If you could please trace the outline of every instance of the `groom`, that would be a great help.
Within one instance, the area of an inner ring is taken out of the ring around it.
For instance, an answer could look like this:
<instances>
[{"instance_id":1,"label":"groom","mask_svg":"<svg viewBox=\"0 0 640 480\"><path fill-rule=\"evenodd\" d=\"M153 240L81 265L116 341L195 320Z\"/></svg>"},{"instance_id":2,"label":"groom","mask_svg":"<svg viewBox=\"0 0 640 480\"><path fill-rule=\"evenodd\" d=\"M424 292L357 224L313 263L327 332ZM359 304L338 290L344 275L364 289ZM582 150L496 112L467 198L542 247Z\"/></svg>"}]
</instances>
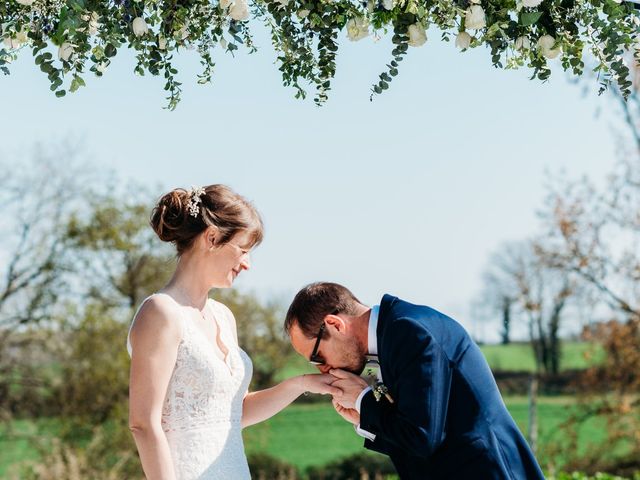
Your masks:
<instances>
[{"instance_id":1,"label":"groom","mask_svg":"<svg viewBox=\"0 0 640 480\"><path fill-rule=\"evenodd\" d=\"M364 447L389 455L402 479L448 479L459 480L510 479L514 480L545 479L534 455L505 407L492 374L481 352L460 324L429 307L411 304L386 294L378 306L366 307L346 288L338 284L321 282L308 285L298 292L287 313L285 326L295 350L325 373L329 372L339 378L334 382L344 393L334 399L334 407L345 419L356 425L356 431L366 438ZM378 382L371 388L360 376L368 357L379 361Z\"/></svg>"}]
</instances>

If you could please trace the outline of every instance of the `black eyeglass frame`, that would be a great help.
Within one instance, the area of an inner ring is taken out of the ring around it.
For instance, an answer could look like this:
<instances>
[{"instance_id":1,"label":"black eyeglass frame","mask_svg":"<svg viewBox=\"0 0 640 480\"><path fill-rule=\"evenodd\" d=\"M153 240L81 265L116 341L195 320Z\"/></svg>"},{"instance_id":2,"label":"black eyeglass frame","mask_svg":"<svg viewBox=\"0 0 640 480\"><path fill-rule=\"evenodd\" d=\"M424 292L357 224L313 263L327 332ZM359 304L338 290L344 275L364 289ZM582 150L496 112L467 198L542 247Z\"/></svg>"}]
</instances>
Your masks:
<instances>
[{"instance_id":1,"label":"black eyeglass frame","mask_svg":"<svg viewBox=\"0 0 640 480\"><path fill-rule=\"evenodd\" d=\"M320 356L317 353L319 346L321 338L322 339L325 328L325 323L323 322L320 327L313 350L309 358L309 362L313 365L317 366L325 363L324 359Z\"/></svg>"}]
</instances>

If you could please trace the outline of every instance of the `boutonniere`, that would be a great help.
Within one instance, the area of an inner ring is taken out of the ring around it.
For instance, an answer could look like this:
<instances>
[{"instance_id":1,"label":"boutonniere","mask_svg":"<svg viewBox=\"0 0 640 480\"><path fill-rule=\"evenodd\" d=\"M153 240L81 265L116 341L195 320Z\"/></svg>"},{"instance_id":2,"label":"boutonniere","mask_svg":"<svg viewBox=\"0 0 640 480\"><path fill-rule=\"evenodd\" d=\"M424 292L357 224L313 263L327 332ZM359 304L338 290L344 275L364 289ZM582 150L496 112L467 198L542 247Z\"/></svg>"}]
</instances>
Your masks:
<instances>
[{"instance_id":1,"label":"boutonniere","mask_svg":"<svg viewBox=\"0 0 640 480\"><path fill-rule=\"evenodd\" d=\"M394 400L389 393L388 388L381 382L377 382L372 388L373 393L376 400L378 403L381 399L384 395L388 401L393 404Z\"/></svg>"}]
</instances>

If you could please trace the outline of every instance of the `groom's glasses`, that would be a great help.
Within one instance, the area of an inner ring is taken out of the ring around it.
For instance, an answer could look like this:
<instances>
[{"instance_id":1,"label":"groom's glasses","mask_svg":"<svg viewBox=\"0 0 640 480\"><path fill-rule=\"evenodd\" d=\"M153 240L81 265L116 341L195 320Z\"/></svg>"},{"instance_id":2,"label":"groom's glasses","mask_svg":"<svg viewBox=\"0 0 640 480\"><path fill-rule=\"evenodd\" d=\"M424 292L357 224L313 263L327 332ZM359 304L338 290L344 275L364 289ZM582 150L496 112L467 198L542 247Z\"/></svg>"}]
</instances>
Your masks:
<instances>
[{"instance_id":1,"label":"groom's glasses","mask_svg":"<svg viewBox=\"0 0 640 480\"><path fill-rule=\"evenodd\" d=\"M320 341L323 335L325 328L325 323L323 322L321 326L317 335L316 340L313 351L310 356L309 361L312 365L324 365L325 361L317 352L319 347Z\"/></svg>"}]
</instances>

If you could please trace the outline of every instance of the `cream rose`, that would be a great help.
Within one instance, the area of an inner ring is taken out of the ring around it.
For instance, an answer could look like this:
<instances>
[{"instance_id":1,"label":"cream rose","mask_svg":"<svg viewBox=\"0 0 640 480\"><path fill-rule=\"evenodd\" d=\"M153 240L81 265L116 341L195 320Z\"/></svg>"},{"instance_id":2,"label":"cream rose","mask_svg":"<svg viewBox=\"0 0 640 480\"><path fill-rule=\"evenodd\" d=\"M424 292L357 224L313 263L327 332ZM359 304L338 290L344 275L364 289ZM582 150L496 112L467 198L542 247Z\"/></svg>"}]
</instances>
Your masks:
<instances>
[{"instance_id":1,"label":"cream rose","mask_svg":"<svg viewBox=\"0 0 640 480\"><path fill-rule=\"evenodd\" d=\"M229 16L233 19L237 21L244 21L249 19L249 11L248 4L246 0L235 0L231 6L229 10Z\"/></svg>"},{"instance_id":2,"label":"cream rose","mask_svg":"<svg viewBox=\"0 0 640 480\"><path fill-rule=\"evenodd\" d=\"M461 31L463 32L459 32L456 38L455 42L455 46L461 49L466 49L470 46L472 39L471 35L467 32L465 31Z\"/></svg>"},{"instance_id":3,"label":"cream rose","mask_svg":"<svg viewBox=\"0 0 640 480\"><path fill-rule=\"evenodd\" d=\"M368 36L370 31L368 30L369 24L367 20L363 17L355 17L357 18L350 19L347 23L347 35L349 39L353 41L357 41Z\"/></svg>"},{"instance_id":4,"label":"cream rose","mask_svg":"<svg viewBox=\"0 0 640 480\"><path fill-rule=\"evenodd\" d=\"M553 47L556 42L555 38L550 35L545 35L540 37L537 43L539 49L543 56L549 59L553 59L557 57L562 51L560 46L554 49Z\"/></svg>"},{"instance_id":5,"label":"cream rose","mask_svg":"<svg viewBox=\"0 0 640 480\"><path fill-rule=\"evenodd\" d=\"M427 41L427 37L425 28L419 23L415 23L408 27L408 33L409 39L408 43L410 46L417 47L421 46Z\"/></svg>"},{"instance_id":6,"label":"cream rose","mask_svg":"<svg viewBox=\"0 0 640 480\"><path fill-rule=\"evenodd\" d=\"M147 34L149 30L146 21L141 17L137 17L133 20L132 24L132 28L135 36L140 37L141 37Z\"/></svg>"},{"instance_id":7,"label":"cream rose","mask_svg":"<svg viewBox=\"0 0 640 480\"><path fill-rule=\"evenodd\" d=\"M515 44L515 48L518 50L529 50L531 47L531 43L528 37L526 36L521 36L516 39Z\"/></svg>"},{"instance_id":8,"label":"cream rose","mask_svg":"<svg viewBox=\"0 0 640 480\"><path fill-rule=\"evenodd\" d=\"M480 29L486 27L486 20L485 13L483 9L480 5L472 5L466 10L465 25L466 29Z\"/></svg>"},{"instance_id":9,"label":"cream rose","mask_svg":"<svg viewBox=\"0 0 640 480\"><path fill-rule=\"evenodd\" d=\"M58 52L58 56L60 60L67 62L69 61L74 52L74 46L68 42L64 42L59 48Z\"/></svg>"}]
</instances>

